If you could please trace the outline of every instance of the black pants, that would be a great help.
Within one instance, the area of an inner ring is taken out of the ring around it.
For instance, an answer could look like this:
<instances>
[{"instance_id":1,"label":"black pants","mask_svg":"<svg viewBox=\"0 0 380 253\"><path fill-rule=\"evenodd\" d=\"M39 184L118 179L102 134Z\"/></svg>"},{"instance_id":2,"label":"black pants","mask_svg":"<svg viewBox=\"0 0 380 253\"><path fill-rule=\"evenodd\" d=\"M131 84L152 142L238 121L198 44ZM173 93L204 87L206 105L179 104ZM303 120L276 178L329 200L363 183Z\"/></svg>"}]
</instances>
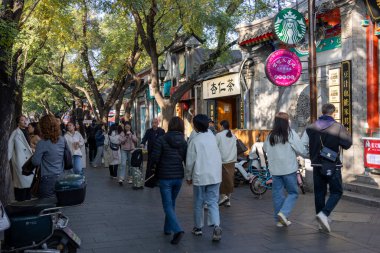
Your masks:
<instances>
[{"instance_id":1,"label":"black pants","mask_svg":"<svg viewBox=\"0 0 380 253\"><path fill-rule=\"evenodd\" d=\"M112 177L117 177L118 165L109 165L109 170L111 178Z\"/></svg>"},{"instance_id":2,"label":"black pants","mask_svg":"<svg viewBox=\"0 0 380 253\"><path fill-rule=\"evenodd\" d=\"M92 162L96 156L97 150L96 146L89 145L89 161Z\"/></svg>"},{"instance_id":3,"label":"black pants","mask_svg":"<svg viewBox=\"0 0 380 253\"><path fill-rule=\"evenodd\" d=\"M31 189L29 188L14 188L14 193L16 202L17 201L21 201L30 200L31 198Z\"/></svg>"},{"instance_id":4,"label":"black pants","mask_svg":"<svg viewBox=\"0 0 380 253\"><path fill-rule=\"evenodd\" d=\"M335 207L338 203L343 193L341 169L336 170L335 174L330 177L323 176L319 171L319 167L314 167L313 172L314 187L315 205L317 215L321 210L327 216L329 216ZM329 186L329 191L330 193L326 203L327 185Z\"/></svg>"}]
</instances>

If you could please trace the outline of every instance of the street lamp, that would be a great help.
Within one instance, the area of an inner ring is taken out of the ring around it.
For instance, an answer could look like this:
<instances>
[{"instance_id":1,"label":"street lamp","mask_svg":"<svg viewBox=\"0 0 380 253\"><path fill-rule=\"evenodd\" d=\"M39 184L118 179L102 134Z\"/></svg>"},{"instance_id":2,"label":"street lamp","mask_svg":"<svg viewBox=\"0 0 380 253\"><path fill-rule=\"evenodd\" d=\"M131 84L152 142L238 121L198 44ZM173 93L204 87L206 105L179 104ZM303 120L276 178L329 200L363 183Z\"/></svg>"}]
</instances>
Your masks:
<instances>
[{"instance_id":1,"label":"street lamp","mask_svg":"<svg viewBox=\"0 0 380 253\"><path fill-rule=\"evenodd\" d=\"M168 70L164 68L163 63L158 71L158 76L161 82L161 86L160 84L162 95L164 96L164 80L168 71Z\"/></svg>"},{"instance_id":2,"label":"street lamp","mask_svg":"<svg viewBox=\"0 0 380 253\"><path fill-rule=\"evenodd\" d=\"M163 65L163 63L158 71L158 77L161 81L162 84L164 80L168 71L168 70L165 69Z\"/></svg>"}]
</instances>

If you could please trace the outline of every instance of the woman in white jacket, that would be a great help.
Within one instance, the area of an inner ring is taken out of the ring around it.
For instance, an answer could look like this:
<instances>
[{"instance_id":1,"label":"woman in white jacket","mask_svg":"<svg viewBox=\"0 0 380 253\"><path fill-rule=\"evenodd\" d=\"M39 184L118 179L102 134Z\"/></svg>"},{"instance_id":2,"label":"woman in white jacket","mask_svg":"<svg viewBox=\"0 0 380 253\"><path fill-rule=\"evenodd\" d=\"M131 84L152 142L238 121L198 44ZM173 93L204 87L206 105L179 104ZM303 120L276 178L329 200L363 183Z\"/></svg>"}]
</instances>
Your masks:
<instances>
[{"instance_id":1,"label":"woman in white jacket","mask_svg":"<svg viewBox=\"0 0 380 253\"><path fill-rule=\"evenodd\" d=\"M30 187L33 179L33 174L28 176L22 175L22 167L25 163L33 154L32 150L28 142L27 121L26 116L19 116L17 120L18 127L13 131L9 139L8 144L8 158L11 162L13 179L13 183L15 198L16 201L22 201L31 199Z\"/></svg>"},{"instance_id":2,"label":"woman in white jacket","mask_svg":"<svg viewBox=\"0 0 380 253\"><path fill-rule=\"evenodd\" d=\"M272 197L274 209L274 217L278 227L289 226L291 223L288 218L295 204L298 197L298 192L297 177L296 173L298 169L297 155L307 156L307 152L298 135L295 131L290 128L289 123L289 114L282 112L276 113L273 129L268 136L264 144L264 149L267 154L268 160L268 167L273 178L272 189ZM285 197L285 189L287 193Z\"/></svg>"},{"instance_id":3,"label":"woman in white jacket","mask_svg":"<svg viewBox=\"0 0 380 253\"><path fill-rule=\"evenodd\" d=\"M202 114L198 114L193 119L194 130L199 134L193 136L188 145L186 160L185 178L189 185L193 184L194 212L194 221L195 225L192 231L193 235L202 235L202 229L204 221L204 212L203 203L207 204L208 208L208 226L214 226L213 240L218 242L221 238L222 229L220 227L220 220L218 203L220 182L222 181L222 162L220 153L216 141L216 139L212 132L208 130L208 117Z\"/></svg>"},{"instance_id":4,"label":"woman in white jacket","mask_svg":"<svg viewBox=\"0 0 380 253\"><path fill-rule=\"evenodd\" d=\"M217 134L216 137L217 143L221 154L222 162L222 182L220 186L220 195L219 206L223 205L227 206L231 206L230 200L234 187L234 183L235 163L237 160L237 149L236 142L237 138L231 132L229 123L227 120L223 120L219 123L223 130Z\"/></svg>"},{"instance_id":5,"label":"woman in white jacket","mask_svg":"<svg viewBox=\"0 0 380 253\"><path fill-rule=\"evenodd\" d=\"M81 134L77 131L75 131L75 127L74 123L70 122L66 125L67 131L65 135L65 138L71 153L73 162L73 172L76 174L83 174L82 157L82 153L81 149L84 145L84 140Z\"/></svg>"}]
</instances>

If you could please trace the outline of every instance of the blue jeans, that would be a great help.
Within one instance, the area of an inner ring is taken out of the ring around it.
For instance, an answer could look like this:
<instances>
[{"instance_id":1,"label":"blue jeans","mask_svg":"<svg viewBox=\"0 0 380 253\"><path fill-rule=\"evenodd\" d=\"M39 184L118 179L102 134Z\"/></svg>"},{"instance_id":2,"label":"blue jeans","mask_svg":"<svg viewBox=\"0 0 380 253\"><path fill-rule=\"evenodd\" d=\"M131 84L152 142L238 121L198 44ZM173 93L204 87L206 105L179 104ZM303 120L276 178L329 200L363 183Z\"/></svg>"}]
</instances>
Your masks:
<instances>
[{"instance_id":1,"label":"blue jeans","mask_svg":"<svg viewBox=\"0 0 380 253\"><path fill-rule=\"evenodd\" d=\"M92 164L93 168L94 167L101 165L103 153L103 150L104 146L98 146L97 149L96 156L93 161Z\"/></svg>"},{"instance_id":2,"label":"blue jeans","mask_svg":"<svg viewBox=\"0 0 380 253\"><path fill-rule=\"evenodd\" d=\"M165 217L164 232L172 232L177 233L183 231L180 226L175 212L175 202L182 185L182 179L160 179L159 184L162 201L163 208L165 213Z\"/></svg>"},{"instance_id":3,"label":"blue jeans","mask_svg":"<svg viewBox=\"0 0 380 253\"><path fill-rule=\"evenodd\" d=\"M72 157L73 169L74 174L78 174L81 175L83 174L82 161L82 156L77 155L73 155Z\"/></svg>"},{"instance_id":4,"label":"blue jeans","mask_svg":"<svg viewBox=\"0 0 380 253\"><path fill-rule=\"evenodd\" d=\"M219 204L218 206L219 195L219 191L220 183L217 184L208 185L202 186L193 186L193 190L194 212L194 217L195 227L202 228L204 224L204 204L207 204L208 208L208 220L207 222L208 226L220 226Z\"/></svg>"},{"instance_id":5,"label":"blue jeans","mask_svg":"<svg viewBox=\"0 0 380 253\"><path fill-rule=\"evenodd\" d=\"M272 196L274 208L274 216L276 221L278 221L277 215L280 211L287 217L289 216L295 204L298 197L298 191L297 176L296 172L286 175L276 176L272 176L273 180L272 187ZM288 191L286 197L284 190Z\"/></svg>"},{"instance_id":6,"label":"blue jeans","mask_svg":"<svg viewBox=\"0 0 380 253\"><path fill-rule=\"evenodd\" d=\"M118 174L120 180L124 180L125 179L126 169L127 167L127 176L130 177L132 176L131 169L131 165L130 167L131 161L131 151L123 150L121 148L121 165L120 165Z\"/></svg>"},{"instance_id":7,"label":"blue jeans","mask_svg":"<svg viewBox=\"0 0 380 253\"><path fill-rule=\"evenodd\" d=\"M55 184L57 180L59 177L59 175L50 175L48 176L41 176L39 187L38 196L38 198L50 198L55 196Z\"/></svg>"},{"instance_id":8,"label":"blue jeans","mask_svg":"<svg viewBox=\"0 0 380 253\"><path fill-rule=\"evenodd\" d=\"M320 174L318 167L314 167L313 172L314 189L315 203L315 207L317 215L321 210L327 216L329 216L339 201L343 193L342 180L341 170L339 168L332 177L326 177ZM329 185L329 191L330 193L326 203L327 185Z\"/></svg>"}]
</instances>

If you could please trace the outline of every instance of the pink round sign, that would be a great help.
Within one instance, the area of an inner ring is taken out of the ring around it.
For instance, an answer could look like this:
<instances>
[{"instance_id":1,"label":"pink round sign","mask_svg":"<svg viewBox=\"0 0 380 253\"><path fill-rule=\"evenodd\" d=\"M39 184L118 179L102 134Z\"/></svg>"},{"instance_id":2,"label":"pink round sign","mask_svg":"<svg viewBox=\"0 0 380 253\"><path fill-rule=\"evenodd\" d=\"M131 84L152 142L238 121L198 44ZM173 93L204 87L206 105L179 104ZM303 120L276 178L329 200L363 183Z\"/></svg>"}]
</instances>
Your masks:
<instances>
[{"instance_id":1,"label":"pink round sign","mask_svg":"<svg viewBox=\"0 0 380 253\"><path fill-rule=\"evenodd\" d=\"M284 49L280 49L270 54L266 61L265 71L268 78L273 84L280 86L289 86L293 84L298 80L301 75L302 69L302 65L297 55L294 53Z\"/></svg>"}]
</instances>

